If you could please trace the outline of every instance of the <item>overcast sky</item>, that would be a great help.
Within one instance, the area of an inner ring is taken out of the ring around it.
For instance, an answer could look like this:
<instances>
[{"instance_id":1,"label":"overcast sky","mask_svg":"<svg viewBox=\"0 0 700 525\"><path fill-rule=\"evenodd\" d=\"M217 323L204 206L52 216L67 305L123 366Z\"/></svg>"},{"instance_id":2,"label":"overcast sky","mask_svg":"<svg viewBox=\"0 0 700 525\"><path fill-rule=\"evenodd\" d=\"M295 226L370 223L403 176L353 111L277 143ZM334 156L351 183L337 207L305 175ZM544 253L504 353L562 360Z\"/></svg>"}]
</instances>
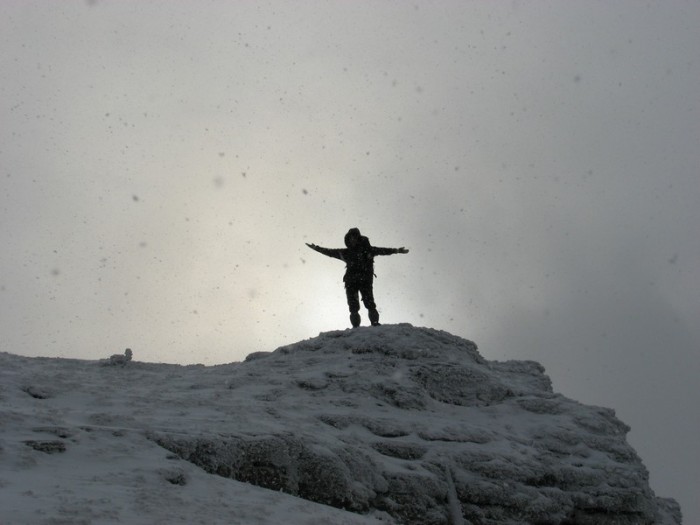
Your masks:
<instances>
[{"instance_id":1,"label":"overcast sky","mask_svg":"<svg viewBox=\"0 0 700 525\"><path fill-rule=\"evenodd\" d=\"M534 359L544 364L556 390L580 401L610 407L632 428L629 439L651 471L652 486L659 495L679 498L688 523L700 522L700 412L697 408L700 338L700 2L389 1L48 1L4 0L0 5L0 350L25 355L96 359L132 347L136 360L212 364L242 360L251 351L268 350L350 324L342 286L343 264L306 249L305 242L339 248L349 227L359 227L375 246L408 247L411 253L377 259L375 293L383 323L405 322L442 329L475 341L487 359Z\"/></svg>"}]
</instances>

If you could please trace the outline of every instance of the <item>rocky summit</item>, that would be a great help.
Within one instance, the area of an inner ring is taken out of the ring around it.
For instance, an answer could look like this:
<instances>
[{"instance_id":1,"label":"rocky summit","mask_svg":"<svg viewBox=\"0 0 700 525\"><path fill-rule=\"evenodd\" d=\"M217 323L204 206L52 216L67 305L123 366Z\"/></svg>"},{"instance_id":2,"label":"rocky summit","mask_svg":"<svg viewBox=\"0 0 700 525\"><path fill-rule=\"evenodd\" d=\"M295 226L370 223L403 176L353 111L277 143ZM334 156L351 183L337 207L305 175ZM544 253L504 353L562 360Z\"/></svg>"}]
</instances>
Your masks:
<instances>
[{"instance_id":1,"label":"rocky summit","mask_svg":"<svg viewBox=\"0 0 700 525\"><path fill-rule=\"evenodd\" d=\"M329 332L276 350L251 354L245 362L210 367L140 363L136 349L132 360L115 367L103 362L0 356L0 523L235 523L346 524L372 523L437 525L482 524L591 524L600 525L681 524L680 508L674 500L656 497L649 485L647 469L625 438L629 428L608 408L584 405L554 392L542 366L532 361L495 362L483 359L474 343L438 330L399 324Z\"/></svg>"},{"instance_id":2,"label":"rocky summit","mask_svg":"<svg viewBox=\"0 0 700 525\"><path fill-rule=\"evenodd\" d=\"M399 325L330 332L268 353L254 353L228 377L225 404L246 422L229 426L226 431L203 428L198 436L154 431L151 438L170 451L210 472L359 513L383 512L399 523L432 524L627 524L680 523L680 512L675 501L657 498L649 487L647 470L625 437L630 428L616 418L612 409L583 405L554 392L542 366L532 361L490 362L481 357L475 344L442 331Z\"/></svg>"}]
</instances>

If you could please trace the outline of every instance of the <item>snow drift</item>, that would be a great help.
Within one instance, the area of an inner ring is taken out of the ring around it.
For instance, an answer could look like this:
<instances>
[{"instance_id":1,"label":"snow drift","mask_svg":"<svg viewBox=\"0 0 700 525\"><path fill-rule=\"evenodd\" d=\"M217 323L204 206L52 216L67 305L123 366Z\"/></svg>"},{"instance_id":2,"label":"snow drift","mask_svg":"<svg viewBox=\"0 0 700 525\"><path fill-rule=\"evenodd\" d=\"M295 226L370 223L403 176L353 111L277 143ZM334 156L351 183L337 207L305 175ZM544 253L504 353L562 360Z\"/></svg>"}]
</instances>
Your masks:
<instances>
[{"instance_id":1,"label":"snow drift","mask_svg":"<svg viewBox=\"0 0 700 525\"><path fill-rule=\"evenodd\" d=\"M396 325L330 332L277 350L252 354L242 363L209 367L138 363L138 352L125 366L104 367L95 362L0 355L0 523L113 523L224 523L609 524L680 524L680 508L674 500L657 498L649 487L647 471L625 437L629 429L610 409L583 405L554 392L542 366L532 361L489 362L480 356L474 343L437 330Z\"/></svg>"}]
</instances>

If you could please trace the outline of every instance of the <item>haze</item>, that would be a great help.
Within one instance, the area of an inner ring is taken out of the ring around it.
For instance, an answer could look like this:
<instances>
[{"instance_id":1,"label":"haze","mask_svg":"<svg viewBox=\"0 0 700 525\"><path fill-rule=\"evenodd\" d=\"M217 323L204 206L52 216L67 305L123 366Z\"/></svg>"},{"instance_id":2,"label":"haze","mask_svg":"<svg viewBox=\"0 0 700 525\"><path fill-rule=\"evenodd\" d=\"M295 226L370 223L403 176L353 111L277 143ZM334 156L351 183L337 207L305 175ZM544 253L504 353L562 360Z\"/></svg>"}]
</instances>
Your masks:
<instances>
[{"instance_id":1,"label":"haze","mask_svg":"<svg viewBox=\"0 0 700 525\"><path fill-rule=\"evenodd\" d=\"M631 428L630 439L650 470L652 485L659 495L678 498L688 523L700 522L697 381L700 370L700 238L700 63L700 5L696 2L397 2L43 1L12 0L0 3L0 235L0 350L22 355L98 359L131 347L138 361L219 364L350 325L342 285L343 264L310 251L305 242L339 248L349 227L358 227L377 246L408 247L410 254L377 259L375 295L384 324L404 322L441 329L474 340L487 359L531 359L543 363L557 390L580 401L612 407Z\"/></svg>"}]
</instances>

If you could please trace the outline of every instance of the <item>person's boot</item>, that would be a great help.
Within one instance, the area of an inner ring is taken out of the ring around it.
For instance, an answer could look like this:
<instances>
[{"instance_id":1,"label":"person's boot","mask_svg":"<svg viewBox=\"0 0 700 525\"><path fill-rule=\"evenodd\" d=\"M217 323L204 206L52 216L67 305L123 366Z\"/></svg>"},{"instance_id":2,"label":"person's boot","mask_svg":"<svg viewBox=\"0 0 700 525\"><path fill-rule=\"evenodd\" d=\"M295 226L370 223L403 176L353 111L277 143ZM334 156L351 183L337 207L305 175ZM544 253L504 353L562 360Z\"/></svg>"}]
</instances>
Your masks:
<instances>
[{"instance_id":1,"label":"person's boot","mask_svg":"<svg viewBox=\"0 0 700 525\"><path fill-rule=\"evenodd\" d=\"M350 320L353 327L354 328L359 327L359 326L361 322L361 317L359 313L357 312L352 312L350 315Z\"/></svg>"},{"instance_id":2,"label":"person's boot","mask_svg":"<svg viewBox=\"0 0 700 525\"><path fill-rule=\"evenodd\" d=\"M378 326L380 325L379 320L379 314L377 310L375 309L372 309L368 310L368 315L372 326Z\"/></svg>"}]
</instances>

